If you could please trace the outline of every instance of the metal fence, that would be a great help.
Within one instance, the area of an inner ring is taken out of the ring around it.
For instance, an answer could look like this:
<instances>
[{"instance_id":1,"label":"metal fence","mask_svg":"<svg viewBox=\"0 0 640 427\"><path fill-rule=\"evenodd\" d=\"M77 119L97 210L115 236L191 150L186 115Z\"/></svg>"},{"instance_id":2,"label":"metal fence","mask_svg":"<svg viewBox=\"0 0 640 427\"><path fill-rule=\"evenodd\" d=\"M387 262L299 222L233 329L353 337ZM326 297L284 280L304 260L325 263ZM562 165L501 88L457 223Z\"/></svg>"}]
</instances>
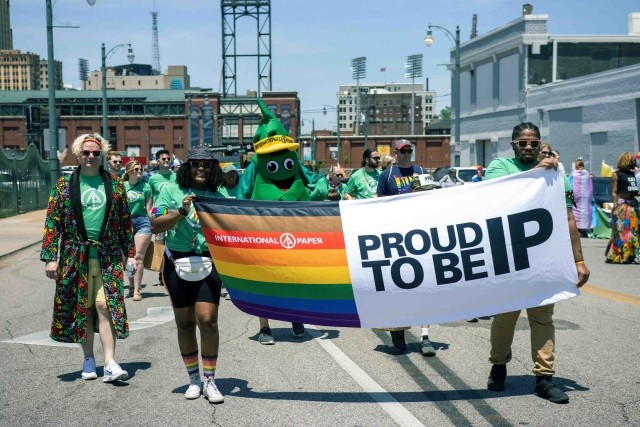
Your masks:
<instances>
[{"instance_id":1,"label":"metal fence","mask_svg":"<svg viewBox=\"0 0 640 427\"><path fill-rule=\"evenodd\" d=\"M43 209L47 207L49 194L52 186L48 161L43 161L39 152L35 145L31 144L26 150L14 150L6 149L0 150L0 217L6 217L35 210Z\"/></svg>"}]
</instances>

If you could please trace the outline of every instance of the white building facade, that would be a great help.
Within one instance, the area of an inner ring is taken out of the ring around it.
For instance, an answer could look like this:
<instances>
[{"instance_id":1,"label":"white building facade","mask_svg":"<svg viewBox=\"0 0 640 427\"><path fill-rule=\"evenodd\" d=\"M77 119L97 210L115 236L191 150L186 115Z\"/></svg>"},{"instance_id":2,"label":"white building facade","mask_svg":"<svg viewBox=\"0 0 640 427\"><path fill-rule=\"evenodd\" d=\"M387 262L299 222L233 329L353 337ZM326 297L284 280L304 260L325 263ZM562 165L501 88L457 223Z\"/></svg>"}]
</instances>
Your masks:
<instances>
[{"instance_id":1,"label":"white building facade","mask_svg":"<svg viewBox=\"0 0 640 427\"><path fill-rule=\"evenodd\" d=\"M513 156L510 144L513 127L523 121L530 121L540 127L543 139L561 152L562 161L568 165L579 156L584 158L587 168L594 172L599 171L601 160L614 165L620 153L639 150L640 128L640 14L634 13L629 16L629 34L606 36L556 36L547 34L547 15L525 15L501 27L461 44L460 49L460 143L451 145L452 164L457 166L486 165L495 157Z\"/></svg>"}]
</instances>

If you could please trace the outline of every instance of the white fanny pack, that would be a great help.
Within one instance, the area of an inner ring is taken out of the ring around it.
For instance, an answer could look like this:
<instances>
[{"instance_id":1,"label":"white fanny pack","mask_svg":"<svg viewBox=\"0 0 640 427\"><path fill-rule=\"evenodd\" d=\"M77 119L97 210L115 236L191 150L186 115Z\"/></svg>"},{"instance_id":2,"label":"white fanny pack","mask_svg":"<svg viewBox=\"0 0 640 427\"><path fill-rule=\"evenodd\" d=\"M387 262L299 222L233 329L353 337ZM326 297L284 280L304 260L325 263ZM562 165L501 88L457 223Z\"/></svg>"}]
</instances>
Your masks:
<instances>
[{"instance_id":1,"label":"white fanny pack","mask_svg":"<svg viewBox=\"0 0 640 427\"><path fill-rule=\"evenodd\" d=\"M176 273L182 280L196 282L201 281L211 274L213 266L212 260L210 257L200 256L192 256L174 259L170 251L165 246L165 252L167 256L174 264Z\"/></svg>"}]
</instances>

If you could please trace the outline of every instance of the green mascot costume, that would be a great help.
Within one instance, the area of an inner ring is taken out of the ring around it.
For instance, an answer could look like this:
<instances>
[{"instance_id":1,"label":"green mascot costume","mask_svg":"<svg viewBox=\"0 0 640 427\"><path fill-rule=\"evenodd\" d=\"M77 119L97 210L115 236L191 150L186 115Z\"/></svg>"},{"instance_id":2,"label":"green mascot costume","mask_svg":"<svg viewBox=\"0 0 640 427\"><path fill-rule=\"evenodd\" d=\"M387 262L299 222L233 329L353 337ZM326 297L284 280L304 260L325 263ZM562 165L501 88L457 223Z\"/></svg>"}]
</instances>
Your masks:
<instances>
[{"instance_id":1,"label":"green mascot costume","mask_svg":"<svg viewBox=\"0 0 640 427\"><path fill-rule=\"evenodd\" d=\"M291 139L284 127L262 101L258 100L263 118L253 138L255 155L243 174L238 185L237 198L242 199L295 201L325 200L328 194L329 184L326 178L311 172L301 164L296 151L300 144Z\"/></svg>"},{"instance_id":2,"label":"green mascot costume","mask_svg":"<svg viewBox=\"0 0 640 427\"><path fill-rule=\"evenodd\" d=\"M267 200L272 201L296 201L325 200L328 194L329 184L326 178L316 174L302 166L296 151L300 145L293 140L280 122L261 100L257 100L263 117L253 139L255 153L252 160L241 177L236 196L239 199ZM265 345L275 344L267 318L260 318L260 330L258 336L258 341ZM303 323L292 323L293 335L301 339L305 332Z\"/></svg>"}]
</instances>

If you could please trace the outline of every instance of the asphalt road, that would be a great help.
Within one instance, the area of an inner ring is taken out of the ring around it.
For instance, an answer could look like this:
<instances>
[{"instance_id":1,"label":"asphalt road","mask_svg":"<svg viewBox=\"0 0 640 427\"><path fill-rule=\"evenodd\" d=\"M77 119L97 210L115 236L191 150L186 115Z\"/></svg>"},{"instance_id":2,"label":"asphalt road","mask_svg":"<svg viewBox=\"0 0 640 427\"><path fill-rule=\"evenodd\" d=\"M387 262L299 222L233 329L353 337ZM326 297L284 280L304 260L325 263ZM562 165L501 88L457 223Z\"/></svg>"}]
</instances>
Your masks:
<instances>
[{"instance_id":1,"label":"asphalt road","mask_svg":"<svg viewBox=\"0 0 640 427\"><path fill-rule=\"evenodd\" d=\"M292 337L289 323L271 322L277 345L263 347L257 342L258 320L237 310L230 301L222 301L220 317L221 341L216 381L226 399L224 404L212 405L202 398L194 401L184 400L187 378L179 351L168 299L162 287L153 285L158 274L146 271L142 302L126 301L133 330L129 338L118 342L117 359L132 377L126 382L113 385L80 379L82 356L80 348L55 345L45 338L50 325L54 284L45 278L42 264L37 258L37 246L2 259L0 271L0 426L166 425L273 426L519 425L538 426L561 425L591 426L612 425L640 425L640 340L640 265L610 265L603 262L604 241L582 239L586 260L593 276L581 296L556 305L557 350L555 382L569 394L571 401L566 405L555 405L533 395L528 324L524 313L518 322L505 393L487 392L490 317L476 323L458 322L432 326L430 335L438 350L436 358L423 358L418 351L419 327L411 328L409 352L400 355L392 347L388 333L365 329L310 327L302 340ZM98 375L102 375L102 350L96 343Z\"/></svg>"}]
</instances>

